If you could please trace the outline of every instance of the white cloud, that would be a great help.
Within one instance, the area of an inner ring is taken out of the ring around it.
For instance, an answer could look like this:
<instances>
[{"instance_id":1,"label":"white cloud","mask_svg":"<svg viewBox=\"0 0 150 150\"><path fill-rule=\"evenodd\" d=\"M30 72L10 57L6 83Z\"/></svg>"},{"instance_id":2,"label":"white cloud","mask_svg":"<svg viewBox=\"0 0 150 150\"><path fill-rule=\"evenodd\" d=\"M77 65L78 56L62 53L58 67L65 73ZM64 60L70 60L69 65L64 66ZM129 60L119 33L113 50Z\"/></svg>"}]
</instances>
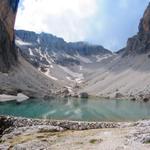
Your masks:
<instances>
[{"instance_id":1,"label":"white cloud","mask_svg":"<svg viewBox=\"0 0 150 150\"><path fill-rule=\"evenodd\" d=\"M142 16L145 9L148 4L149 0L113 0L115 1L109 0L21 0L22 3L19 9L16 22L16 29L23 29L30 30L38 32L47 32L62 37L68 41L75 41L86 40L86 41L102 45L108 49L113 50L117 50L125 46L128 38L136 34L138 27L139 21Z\"/></svg>"},{"instance_id":2,"label":"white cloud","mask_svg":"<svg viewBox=\"0 0 150 150\"><path fill-rule=\"evenodd\" d=\"M86 34L89 28L88 23L89 19L93 16L94 16L97 10L96 0L24 0L22 3L22 7L19 8L16 23L16 28L19 29L23 29L30 30L38 32L48 32L65 38L65 40L72 41L80 40L84 40L86 36Z\"/></svg>"}]
</instances>

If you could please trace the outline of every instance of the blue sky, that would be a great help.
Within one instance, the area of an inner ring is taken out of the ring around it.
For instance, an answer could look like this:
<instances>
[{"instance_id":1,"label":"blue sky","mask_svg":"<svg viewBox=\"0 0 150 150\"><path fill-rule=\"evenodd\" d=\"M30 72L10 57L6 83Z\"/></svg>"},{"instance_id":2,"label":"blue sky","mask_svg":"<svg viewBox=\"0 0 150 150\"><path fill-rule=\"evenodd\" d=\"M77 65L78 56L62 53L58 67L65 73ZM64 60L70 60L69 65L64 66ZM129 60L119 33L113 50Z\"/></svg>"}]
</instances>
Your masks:
<instances>
[{"instance_id":1,"label":"blue sky","mask_svg":"<svg viewBox=\"0 0 150 150\"><path fill-rule=\"evenodd\" d=\"M143 14L146 7L147 7L149 0L21 0L20 5L17 16L16 25L16 29L22 29L29 30L37 32L47 32L62 37L67 41L87 41L90 43L103 45L105 47L113 51L118 50L126 45L127 39L137 33L139 21Z\"/></svg>"}]
</instances>

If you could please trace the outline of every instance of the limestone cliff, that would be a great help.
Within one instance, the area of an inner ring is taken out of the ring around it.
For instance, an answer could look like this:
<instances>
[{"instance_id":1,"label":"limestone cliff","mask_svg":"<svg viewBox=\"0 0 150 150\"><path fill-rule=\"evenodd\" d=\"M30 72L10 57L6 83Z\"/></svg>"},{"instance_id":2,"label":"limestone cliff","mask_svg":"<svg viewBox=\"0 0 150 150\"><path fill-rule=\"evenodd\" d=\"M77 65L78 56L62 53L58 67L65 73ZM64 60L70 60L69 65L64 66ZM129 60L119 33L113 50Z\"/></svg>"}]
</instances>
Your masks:
<instances>
[{"instance_id":1,"label":"limestone cliff","mask_svg":"<svg viewBox=\"0 0 150 150\"><path fill-rule=\"evenodd\" d=\"M16 64L17 60L17 52L14 41L14 26L17 9L19 1L20 0L0 0L0 72L8 72L8 71L11 67L11 66Z\"/></svg>"},{"instance_id":2,"label":"limestone cliff","mask_svg":"<svg viewBox=\"0 0 150 150\"><path fill-rule=\"evenodd\" d=\"M139 30L137 34L138 35L133 36L133 37L128 39L127 45L125 49L124 48L125 55L130 54L137 54L137 53L139 54L146 53L150 51L150 2L144 13L143 17L140 22L139 26Z\"/></svg>"}]
</instances>

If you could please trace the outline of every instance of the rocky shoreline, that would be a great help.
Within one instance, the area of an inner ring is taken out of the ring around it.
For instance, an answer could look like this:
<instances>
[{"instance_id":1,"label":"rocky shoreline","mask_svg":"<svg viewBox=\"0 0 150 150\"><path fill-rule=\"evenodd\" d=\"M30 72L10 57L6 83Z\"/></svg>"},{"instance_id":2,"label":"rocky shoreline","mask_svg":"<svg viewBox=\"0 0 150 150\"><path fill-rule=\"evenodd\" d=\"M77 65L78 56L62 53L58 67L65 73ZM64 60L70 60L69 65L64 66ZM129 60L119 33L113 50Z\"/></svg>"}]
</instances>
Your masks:
<instances>
[{"instance_id":1,"label":"rocky shoreline","mask_svg":"<svg viewBox=\"0 0 150 150\"><path fill-rule=\"evenodd\" d=\"M57 126L63 128L65 130L86 130L93 129L110 128L116 128L120 126L120 123L110 122L88 122L76 121L58 120L39 119L31 119L18 117L6 116L0 116L0 125L1 131L3 128L3 132L4 132L10 128L28 127L35 126L39 126L43 125L50 126ZM2 134L2 131L1 132Z\"/></svg>"},{"instance_id":2,"label":"rocky shoreline","mask_svg":"<svg viewBox=\"0 0 150 150\"><path fill-rule=\"evenodd\" d=\"M113 150L120 148L120 150L127 148L132 150L134 148L138 149L147 150L150 148L150 120L146 120L135 122L121 122L123 123L115 122L86 122L70 121L66 121L35 119L30 119L18 117L6 116L0 116L0 149L5 150L10 149L17 150L44 149L69 149L70 143L72 149L98 149L100 148L105 149L109 149L109 146Z\"/></svg>"}]
</instances>

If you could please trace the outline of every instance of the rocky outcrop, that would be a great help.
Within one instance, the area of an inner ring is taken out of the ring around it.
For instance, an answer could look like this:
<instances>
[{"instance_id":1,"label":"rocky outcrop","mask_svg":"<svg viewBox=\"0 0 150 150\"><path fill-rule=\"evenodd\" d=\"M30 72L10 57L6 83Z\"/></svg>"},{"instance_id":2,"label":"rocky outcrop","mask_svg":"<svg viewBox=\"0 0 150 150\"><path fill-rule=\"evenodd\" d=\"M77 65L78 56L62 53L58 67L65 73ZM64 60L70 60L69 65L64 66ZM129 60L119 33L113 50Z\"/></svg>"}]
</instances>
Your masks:
<instances>
[{"instance_id":1,"label":"rocky outcrop","mask_svg":"<svg viewBox=\"0 0 150 150\"><path fill-rule=\"evenodd\" d=\"M137 35L133 36L133 37L128 39L126 48L124 48L124 55L133 54L139 54L146 53L150 51L150 2L147 8L144 13L143 17L140 22L139 27L139 33L138 31Z\"/></svg>"},{"instance_id":2,"label":"rocky outcrop","mask_svg":"<svg viewBox=\"0 0 150 150\"><path fill-rule=\"evenodd\" d=\"M14 37L14 26L17 9L19 1L20 0L1 0L0 3L0 72L7 72L11 67L11 66L16 64L17 60L17 51L15 46Z\"/></svg>"},{"instance_id":3,"label":"rocky outcrop","mask_svg":"<svg viewBox=\"0 0 150 150\"><path fill-rule=\"evenodd\" d=\"M140 22L139 28L139 32L142 33L150 32L150 2L147 8L144 13L144 15Z\"/></svg>"}]
</instances>

